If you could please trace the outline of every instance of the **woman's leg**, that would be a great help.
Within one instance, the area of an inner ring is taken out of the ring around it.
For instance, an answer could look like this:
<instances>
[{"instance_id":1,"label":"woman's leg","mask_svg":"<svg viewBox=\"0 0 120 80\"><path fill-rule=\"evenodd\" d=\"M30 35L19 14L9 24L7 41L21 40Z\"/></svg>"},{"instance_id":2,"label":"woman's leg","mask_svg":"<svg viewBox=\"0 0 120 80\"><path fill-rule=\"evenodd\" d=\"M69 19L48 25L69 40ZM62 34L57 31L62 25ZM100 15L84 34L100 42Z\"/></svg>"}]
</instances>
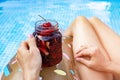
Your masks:
<instances>
[{"instance_id":1,"label":"woman's leg","mask_svg":"<svg viewBox=\"0 0 120 80\"><path fill-rule=\"evenodd\" d=\"M77 17L70 27L68 29L67 31L66 29L65 36L73 36L73 51L75 56L75 53L79 51L80 47L83 45L91 46L95 46L99 47L103 54L104 53L106 56L106 53L104 49L103 49L101 44L96 34L91 25L87 19L83 17ZM83 65L78 62L75 62L77 68L81 78L81 80L113 80L112 75L108 73L98 72L88 68L87 67Z\"/></svg>"},{"instance_id":2,"label":"woman's leg","mask_svg":"<svg viewBox=\"0 0 120 80\"><path fill-rule=\"evenodd\" d=\"M120 36L117 34L111 29L101 21L97 18L95 17L93 18L92 18L89 20L93 26L93 28L94 28L96 32L99 37L100 40L104 47L111 59L113 61L119 64L120 64ZM120 76L118 79L116 76L116 80L120 80Z\"/></svg>"}]
</instances>

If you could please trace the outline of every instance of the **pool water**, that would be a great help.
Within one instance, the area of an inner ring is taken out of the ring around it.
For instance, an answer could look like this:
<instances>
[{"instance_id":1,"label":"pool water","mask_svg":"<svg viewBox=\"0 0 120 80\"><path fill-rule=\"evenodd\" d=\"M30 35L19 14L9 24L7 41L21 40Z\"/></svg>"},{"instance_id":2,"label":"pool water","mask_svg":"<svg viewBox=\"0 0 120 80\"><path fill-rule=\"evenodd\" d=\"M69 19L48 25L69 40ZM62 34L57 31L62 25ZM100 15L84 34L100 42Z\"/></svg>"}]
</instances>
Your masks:
<instances>
[{"instance_id":1,"label":"pool water","mask_svg":"<svg viewBox=\"0 0 120 80\"><path fill-rule=\"evenodd\" d=\"M28 34L32 33L34 30L34 23L38 20L40 20L40 17L37 16L40 15L46 18L51 19L57 20L59 23L59 27L64 30L68 29L67 28L70 24L77 16L81 16L82 15L87 17L88 18L95 16L99 18L107 24L116 32L120 35L120 26L119 28L120 22L120 7L119 0L113 0L109 1L105 0L58 0L60 1L56 0L0 0L0 71L1 73L5 66L9 61L16 53L18 47L21 42L22 41L26 39Z\"/></svg>"}]
</instances>

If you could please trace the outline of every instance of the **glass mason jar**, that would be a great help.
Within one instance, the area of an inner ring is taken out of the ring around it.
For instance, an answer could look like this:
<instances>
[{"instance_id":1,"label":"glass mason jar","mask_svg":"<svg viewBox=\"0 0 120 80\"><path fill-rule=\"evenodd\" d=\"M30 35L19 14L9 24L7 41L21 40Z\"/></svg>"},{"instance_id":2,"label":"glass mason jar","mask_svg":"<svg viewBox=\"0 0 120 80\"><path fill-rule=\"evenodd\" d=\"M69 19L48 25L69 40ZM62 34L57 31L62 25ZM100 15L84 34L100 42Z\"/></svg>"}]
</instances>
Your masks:
<instances>
[{"instance_id":1,"label":"glass mason jar","mask_svg":"<svg viewBox=\"0 0 120 80\"><path fill-rule=\"evenodd\" d=\"M60 32L59 33L58 23L54 20L49 20L45 21L43 20L39 20L41 21L37 21L35 24L35 32L33 34L36 39L36 43L38 48L40 51L42 58L42 67L50 67L55 65L59 63L62 59L62 36Z\"/></svg>"}]
</instances>

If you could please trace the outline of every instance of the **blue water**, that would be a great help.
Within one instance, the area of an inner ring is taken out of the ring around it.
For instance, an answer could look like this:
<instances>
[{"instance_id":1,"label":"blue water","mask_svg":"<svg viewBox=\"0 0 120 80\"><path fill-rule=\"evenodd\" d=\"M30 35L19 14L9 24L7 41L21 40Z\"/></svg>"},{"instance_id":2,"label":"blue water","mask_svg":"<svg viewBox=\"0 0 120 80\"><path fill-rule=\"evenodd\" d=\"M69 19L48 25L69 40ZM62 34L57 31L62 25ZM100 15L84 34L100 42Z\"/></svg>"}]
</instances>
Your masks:
<instances>
[{"instance_id":1,"label":"blue water","mask_svg":"<svg viewBox=\"0 0 120 80\"><path fill-rule=\"evenodd\" d=\"M58 21L59 23L59 27L65 30L76 17L82 15L87 17L88 18L93 17L91 16L96 16L106 23L108 25L117 33L120 35L120 26L119 28L120 22L120 7L119 0L110 0L112 1L104 0L63 0L0 0L0 72L2 71L5 66L9 61L15 54L20 43L28 37L26 36L34 31L34 24L36 21L40 19L40 17L38 17L39 14L45 17L45 18L54 19Z\"/></svg>"}]
</instances>

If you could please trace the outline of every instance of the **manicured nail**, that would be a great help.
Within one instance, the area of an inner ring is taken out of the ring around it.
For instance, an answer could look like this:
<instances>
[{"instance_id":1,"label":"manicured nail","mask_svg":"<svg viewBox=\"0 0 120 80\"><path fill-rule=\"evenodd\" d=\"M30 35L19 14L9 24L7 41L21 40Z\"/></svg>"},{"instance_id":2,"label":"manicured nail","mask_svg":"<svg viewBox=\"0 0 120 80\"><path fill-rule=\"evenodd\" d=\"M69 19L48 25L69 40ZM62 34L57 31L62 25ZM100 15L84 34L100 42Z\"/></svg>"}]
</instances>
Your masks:
<instances>
[{"instance_id":1,"label":"manicured nail","mask_svg":"<svg viewBox=\"0 0 120 80\"><path fill-rule=\"evenodd\" d=\"M71 47L71 45L69 44L67 44L70 49Z\"/></svg>"},{"instance_id":2,"label":"manicured nail","mask_svg":"<svg viewBox=\"0 0 120 80\"><path fill-rule=\"evenodd\" d=\"M72 77L76 80L80 80L78 77L74 76Z\"/></svg>"},{"instance_id":3,"label":"manicured nail","mask_svg":"<svg viewBox=\"0 0 120 80\"><path fill-rule=\"evenodd\" d=\"M63 53L63 56L68 60L70 60L69 56L65 53Z\"/></svg>"},{"instance_id":4,"label":"manicured nail","mask_svg":"<svg viewBox=\"0 0 120 80\"><path fill-rule=\"evenodd\" d=\"M72 75L75 75L75 72L73 70L69 70Z\"/></svg>"},{"instance_id":5,"label":"manicured nail","mask_svg":"<svg viewBox=\"0 0 120 80\"><path fill-rule=\"evenodd\" d=\"M75 54L74 59L79 58L81 57L77 55L76 56Z\"/></svg>"},{"instance_id":6,"label":"manicured nail","mask_svg":"<svg viewBox=\"0 0 120 80\"><path fill-rule=\"evenodd\" d=\"M29 33L28 38L33 38L33 36L34 35L30 34Z\"/></svg>"},{"instance_id":7,"label":"manicured nail","mask_svg":"<svg viewBox=\"0 0 120 80\"><path fill-rule=\"evenodd\" d=\"M75 58L76 61L79 61L81 59L79 58Z\"/></svg>"},{"instance_id":8,"label":"manicured nail","mask_svg":"<svg viewBox=\"0 0 120 80\"><path fill-rule=\"evenodd\" d=\"M17 61L17 59L16 59L10 64L15 64Z\"/></svg>"}]
</instances>

